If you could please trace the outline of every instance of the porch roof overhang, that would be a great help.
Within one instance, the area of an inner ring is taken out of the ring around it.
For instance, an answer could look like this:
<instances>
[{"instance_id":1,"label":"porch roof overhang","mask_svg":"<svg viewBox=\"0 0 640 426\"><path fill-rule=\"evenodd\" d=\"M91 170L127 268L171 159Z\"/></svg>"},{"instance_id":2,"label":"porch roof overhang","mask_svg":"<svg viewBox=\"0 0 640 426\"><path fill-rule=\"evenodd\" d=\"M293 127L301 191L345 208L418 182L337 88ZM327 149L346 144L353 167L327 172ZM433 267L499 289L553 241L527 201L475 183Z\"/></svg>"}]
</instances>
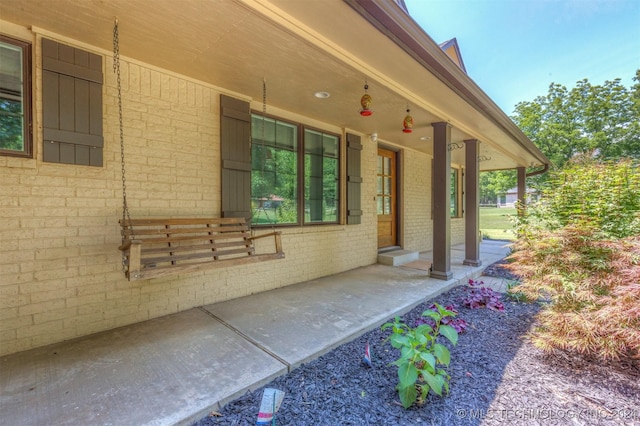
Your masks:
<instances>
[{"instance_id":1,"label":"porch roof overhang","mask_svg":"<svg viewBox=\"0 0 640 426\"><path fill-rule=\"evenodd\" d=\"M112 49L113 21L119 19L121 55L219 87L224 92L252 99L255 109L262 103L262 80L267 79L269 108L290 111L305 117L367 134L377 133L378 139L430 154L433 150L431 122L451 123L453 143L475 138L481 142L480 155L489 159L480 163L481 171L538 166L550 162L494 102L463 72L394 0L328 0L306 1L274 0L92 0L58 0L53 4L48 0L5 0L0 3L0 19L31 28L45 36L68 38L85 45L104 50L107 57ZM358 114L365 79L369 84L375 114L364 118ZM413 133L402 133L402 123L408 105L415 122ZM464 150L453 150L453 163L464 164ZM325 99L313 97L318 90L332 95Z\"/></svg>"}]
</instances>

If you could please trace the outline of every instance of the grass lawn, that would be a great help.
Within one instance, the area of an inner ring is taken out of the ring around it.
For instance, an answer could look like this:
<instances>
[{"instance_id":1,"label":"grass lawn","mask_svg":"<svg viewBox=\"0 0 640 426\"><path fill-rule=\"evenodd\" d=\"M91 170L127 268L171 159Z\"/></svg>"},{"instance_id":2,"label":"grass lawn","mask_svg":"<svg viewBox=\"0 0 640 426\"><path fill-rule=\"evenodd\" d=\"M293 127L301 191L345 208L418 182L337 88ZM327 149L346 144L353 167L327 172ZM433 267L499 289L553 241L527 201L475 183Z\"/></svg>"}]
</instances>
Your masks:
<instances>
[{"instance_id":1,"label":"grass lawn","mask_svg":"<svg viewBox=\"0 0 640 426\"><path fill-rule=\"evenodd\" d=\"M515 208L480 207L480 229L484 238L507 240L515 240L515 235L513 231L513 224L510 217L517 214Z\"/></svg>"}]
</instances>

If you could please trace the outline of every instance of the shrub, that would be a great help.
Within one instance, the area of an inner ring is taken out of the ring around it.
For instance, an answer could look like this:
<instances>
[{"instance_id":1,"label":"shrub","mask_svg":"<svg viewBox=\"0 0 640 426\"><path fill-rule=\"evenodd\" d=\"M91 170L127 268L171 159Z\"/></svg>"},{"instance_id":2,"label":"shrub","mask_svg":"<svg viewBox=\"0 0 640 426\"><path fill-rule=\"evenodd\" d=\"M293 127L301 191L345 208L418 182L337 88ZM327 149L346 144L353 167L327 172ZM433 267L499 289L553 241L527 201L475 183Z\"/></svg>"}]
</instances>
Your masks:
<instances>
[{"instance_id":1,"label":"shrub","mask_svg":"<svg viewBox=\"0 0 640 426\"><path fill-rule=\"evenodd\" d=\"M547 302L546 308L538 316L539 324L532 334L533 341L544 350L560 349L598 355L605 359L618 358L622 356L640 357L640 253L640 236L608 241L596 240L588 231L577 228L565 228L559 231L541 234L537 240L531 242L510 256L516 261L508 266L514 269L524 278L517 289L529 299L545 298Z\"/></svg>"},{"instance_id":2,"label":"shrub","mask_svg":"<svg viewBox=\"0 0 640 426\"><path fill-rule=\"evenodd\" d=\"M640 165L629 160L621 160L617 162L597 162L589 158L578 158L568 164L567 168L553 174L542 189L540 202L526 209L527 215L516 224L517 231L526 233L538 230L558 230L566 226L592 229L594 238L602 239L621 238L640 234Z\"/></svg>"},{"instance_id":3,"label":"shrub","mask_svg":"<svg viewBox=\"0 0 640 426\"><path fill-rule=\"evenodd\" d=\"M517 228L519 237L506 267L523 278L517 290L529 299L543 298L547 304L538 317L538 327L531 333L534 343L546 350L558 349L594 355L606 359L625 357L640 357L640 230L640 174L636 165L628 161L613 163L595 163L588 161L574 164L551 179L553 185L545 189L540 202L527 208L527 215L518 222Z\"/></svg>"}]
</instances>

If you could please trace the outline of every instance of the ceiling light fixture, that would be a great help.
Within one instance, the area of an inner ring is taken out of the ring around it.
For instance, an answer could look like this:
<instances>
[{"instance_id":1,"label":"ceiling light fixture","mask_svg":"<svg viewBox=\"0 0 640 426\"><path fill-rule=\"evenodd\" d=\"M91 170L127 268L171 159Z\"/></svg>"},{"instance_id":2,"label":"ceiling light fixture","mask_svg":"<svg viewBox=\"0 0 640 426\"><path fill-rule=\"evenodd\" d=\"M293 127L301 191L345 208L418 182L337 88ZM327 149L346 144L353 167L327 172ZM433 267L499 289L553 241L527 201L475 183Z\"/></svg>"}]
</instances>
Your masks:
<instances>
[{"instance_id":1,"label":"ceiling light fixture","mask_svg":"<svg viewBox=\"0 0 640 426\"><path fill-rule=\"evenodd\" d=\"M325 99L330 97L330 93L325 91L318 91L314 93L314 95L315 97L321 99Z\"/></svg>"}]
</instances>

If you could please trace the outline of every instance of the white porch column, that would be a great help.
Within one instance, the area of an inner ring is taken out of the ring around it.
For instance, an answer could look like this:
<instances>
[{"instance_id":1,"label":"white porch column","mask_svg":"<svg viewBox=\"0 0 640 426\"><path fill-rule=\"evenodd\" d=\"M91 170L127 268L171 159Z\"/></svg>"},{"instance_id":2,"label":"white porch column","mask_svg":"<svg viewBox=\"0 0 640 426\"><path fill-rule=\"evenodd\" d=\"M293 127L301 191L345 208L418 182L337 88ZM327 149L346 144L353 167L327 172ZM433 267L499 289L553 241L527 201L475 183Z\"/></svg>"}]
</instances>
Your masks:
<instances>
[{"instance_id":1,"label":"white porch column","mask_svg":"<svg viewBox=\"0 0 640 426\"><path fill-rule=\"evenodd\" d=\"M432 185L433 195L433 261L432 270L430 276L439 279L448 280L452 278L453 274L450 268L451 239L450 234L450 215L451 155L449 149L451 138L451 126L445 122L437 122L430 124L433 126L434 142L433 181Z\"/></svg>"},{"instance_id":2,"label":"white porch column","mask_svg":"<svg viewBox=\"0 0 640 426\"><path fill-rule=\"evenodd\" d=\"M465 180L464 184L465 200L465 207L464 211L465 219L465 259L462 264L473 266L479 266L483 263L480 259L480 239L479 216L479 164L478 160L479 152L479 142L475 139L465 140Z\"/></svg>"}]
</instances>

